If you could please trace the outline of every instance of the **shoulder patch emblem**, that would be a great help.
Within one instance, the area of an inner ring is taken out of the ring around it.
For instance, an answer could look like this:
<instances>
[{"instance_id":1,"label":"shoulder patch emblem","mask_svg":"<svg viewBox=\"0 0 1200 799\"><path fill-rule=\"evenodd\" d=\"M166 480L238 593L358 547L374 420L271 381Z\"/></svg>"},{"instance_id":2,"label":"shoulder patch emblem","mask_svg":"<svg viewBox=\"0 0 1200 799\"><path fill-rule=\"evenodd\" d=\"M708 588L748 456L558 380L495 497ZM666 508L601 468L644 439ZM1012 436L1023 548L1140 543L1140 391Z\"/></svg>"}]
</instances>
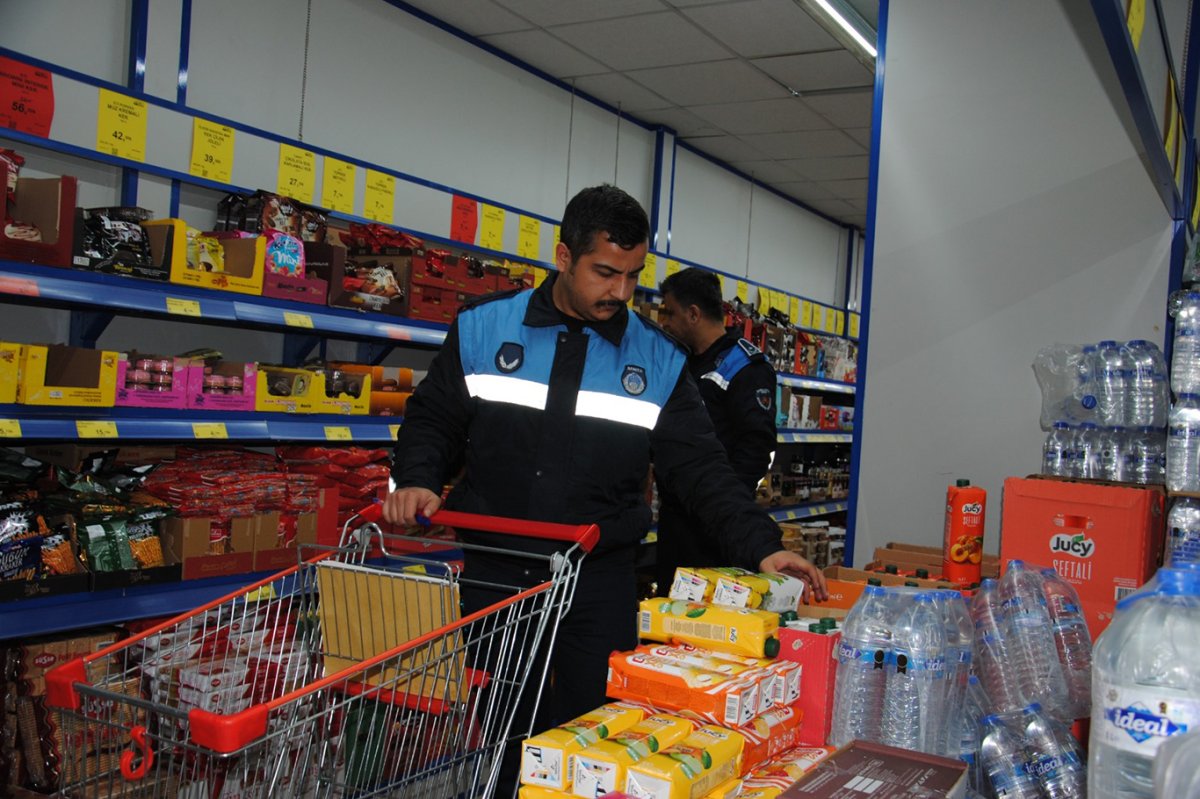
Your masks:
<instances>
[{"instance_id":1,"label":"shoulder patch emblem","mask_svg":"<svg viewBox=\"0 0 1200 799\"><path fill-rule=\"evenodd\" d=\"M647 382L645 368L630 364L625 366L621 378L621 382L623 387L627 393L634 396L641 395L647 389Z\"/></svg>"},{"instance_id":2,"label":"shoulder patch emblem","mask_svg":"<svg viewBox=\"0 0 1200 799\"><path fill-rule=\"evenodd\" d=\"M752 357L761 354L761 350L753 344L745 339L739 338L737 341L738 346L744 351L747 356Z\"/></svg>"},{"instance_id":3,"label":"shoulder patch emblem","mask_svg":"<svg viewBox=\"0 0 1200 799\"><path fill-rule=\"evenodd\" d=\"M513 342L504 342L496 353L495 364L498 370L505 375L517 371L524 363L524 349L521 344Z\"/></svg>"},{"instance_id":4,"label":"shoulder patch emblem","mask_svg":"<svg viewBox=\"0 0 1200 799\"><path fill-rule=\"evenodd\" d=\"M773 398L773 392L767 388L760 388L756 390L755 396L758 404L764 411L770 411Z\"/></svg>"}]
</instances>

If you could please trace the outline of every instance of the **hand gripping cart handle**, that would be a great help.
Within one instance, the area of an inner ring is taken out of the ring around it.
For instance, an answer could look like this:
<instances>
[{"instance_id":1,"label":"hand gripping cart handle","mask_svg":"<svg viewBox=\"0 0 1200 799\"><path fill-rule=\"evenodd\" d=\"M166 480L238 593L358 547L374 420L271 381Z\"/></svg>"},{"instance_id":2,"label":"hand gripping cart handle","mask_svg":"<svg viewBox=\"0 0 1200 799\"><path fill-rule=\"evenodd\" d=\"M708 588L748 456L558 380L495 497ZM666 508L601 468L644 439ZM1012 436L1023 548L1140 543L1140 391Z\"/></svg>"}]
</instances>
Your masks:
<instances>
[{"instance_id":1,"label":"hand gripping cart handle","mask_svg":"<svg viewBox=\"0 0 1200 799\"><path fill-rule=\"evenodd\" d=\"M570 605L580 564L599 536L596 525L568 526L440 512L430 522L514 537L511 548L480 547L460 541L461 549L528 559L536 583L505 587L484 583L494 600L464 613L462 593L474 590L472 577L454 563L396 554L391 538L374 525L382 508L374 505L359 516L369 535L343 536L343 546L324 550L290 568L88 656L57 667L47 674L47 703L57 715L64 749L57 774L62 796L71 797L360 797L491 797L506 744L531 730L513 728L517 712L537 707L557 624ZM562 542L560 551L538 554L517 537Z\"/></svg>"}]
</instances>

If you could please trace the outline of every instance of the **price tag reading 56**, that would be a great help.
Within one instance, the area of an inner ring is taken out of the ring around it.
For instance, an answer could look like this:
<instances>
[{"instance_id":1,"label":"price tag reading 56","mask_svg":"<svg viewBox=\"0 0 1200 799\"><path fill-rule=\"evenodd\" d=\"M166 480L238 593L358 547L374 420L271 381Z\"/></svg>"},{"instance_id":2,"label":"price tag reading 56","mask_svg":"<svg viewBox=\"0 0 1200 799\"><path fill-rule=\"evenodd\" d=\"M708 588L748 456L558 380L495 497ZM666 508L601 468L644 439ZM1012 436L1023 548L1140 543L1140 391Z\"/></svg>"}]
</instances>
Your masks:
<instances>
[{"instance_id":1,"label":"price tag reading 56","mask_svg":"<svg viewBox=\"0 0 1200 799\"><path fill-rule=\"evenodd\" d=\"M145 148L147 124L147 106L144 101L102 88L99 92L99 103L97 125L97 150L119 157L141 162L145 160Z\"/></svg>"}]
</instances>

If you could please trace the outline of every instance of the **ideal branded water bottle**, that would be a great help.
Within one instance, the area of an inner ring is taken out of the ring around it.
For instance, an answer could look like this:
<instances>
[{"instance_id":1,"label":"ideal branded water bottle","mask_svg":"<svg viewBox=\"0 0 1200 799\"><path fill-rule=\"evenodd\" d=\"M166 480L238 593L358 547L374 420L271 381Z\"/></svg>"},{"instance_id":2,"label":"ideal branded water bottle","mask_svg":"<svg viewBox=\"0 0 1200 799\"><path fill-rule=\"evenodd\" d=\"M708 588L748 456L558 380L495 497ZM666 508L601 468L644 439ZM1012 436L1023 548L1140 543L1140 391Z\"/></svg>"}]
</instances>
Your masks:
<instances>
[{"instance_id":1,"label":"ideal branded water bottle","mask_svg":"<svg viewBox=\"0 0 1200 799\"><path fill-rule=\"evenodd\" d=\"M1155 799L1200 799L1200 730L1196 730L1169 738L1160 746L1155 758L1154 772Z\"/></svg>"},{"instance_id":2,"label":"ideal branded water bottle","mask_svg":"<svg viewBox=\"0 0 1200 799\"><path fill-rule=\"evenodd\" d=\"M986 716L982 721L984 735L980 745L979 757L981 768L989 781L997 799L1041 799L1042 794L1039 782L1027 769L1029 756L1021 736L1008 729L999 716Z\"/></svg>"},{"instance_id":3,"label":"ideal branded water bottle","mask_svg":"<svg viewBox=\"0 0 1200 799\"><path fill-rule=\"evenodd\" d=\"M909 610L903 615L893 634L893 647L887 675L882 727L882 742L891 746L932 753L938 742L938 728L946 719L935 717L941 703L936 700L945 683L945 631L933 597L928 593L921 593L912 597Z\"/></svg>"},{"instance_id":4,"label":"ideal branded water bottle","mask_svg":"<svg viewBox=\"0 0 1200 799\"><path fill-rule=\"evenodd\" d=\"M1045 569L1041 571L1043 592L1053 631L1059 661L1067 690L1062 716L1066 719L1076 719L1089 717L1091 710L1092 647L1090 634L1078 595L1073 586L1053 569Z\"/></svg>"},{"instance_id":5,"label":"ideal branded water bottle","mask_svg":"<svg viewBox=\"0 0 1200 799\"><path fill-rule=\"evenodd\" d=\"M1117 603L1113 621L1097 640L1093 661L1093 706L1089 752L1088 796L1092 799L1153 799L1152 763L1161 744L1173 736L1200 728L1200 568L1161 568L1149 583Z\"/></svg>"},{"instance_id":6,"label":"ideal branded water bottle","mask_svg":"<svg viewBox=\"0 0 1200 799\"><path fill-rule=\"evenodd\" d=\"M1131 368L1127 401L1126 424L1133 426L1161 426L1166 423L1167 407L1167 375L1165 359L1157 345L1147 340L1134 340L1127 343L1126 351Z\"/></svg>"},{"instance_id":7,"label":"ideal branded water bottle","mask_svg":"<svg viewBox=\"0 0 1200 799\"><path fill-rule=\"evenodd\" d=\"M1071 426L1067 421L1059 421L1055 422L1045 441L1043 448L1042 474L1063 477L1071 476L1072 471L1073 433Z\"/></svg>"},{"instance_id":8,"label":"ideal branded water bottle","mask_svg":"<svg viewBox=\"0 0 1200 799\"><path fill-rule=\"evenodd\" d=\"M1098 372L1097 417L1100 424L1107 426L1119 426L1125 424L1128 405L1129 384L1132 371L1132 363L1126 350L1114 340L1106 340L1098 343Z\"/></svg>"},{"instance_id":9,"label":"ideal branded water bottle","mask_svg":"<svg viewBox=\"0 0 1200 799\"><path fill-rule=\"evenodd\" d=\"M1189 393L1200 393L1200 292L1187 292L1180 299L1178 311L1175 318L1171 370L1171 389L1177 396Z\"/></svg>"},{"instance_id":10,"label":"ideal branded water bottle","mask_svg":"<svg viewBox=\"0 0 1200 799\"><path fill-rule=\"evenodd\" d=\"M1071 409L1076 412L1069 416L1073 419L1094 419L1096 414L1098 387L1098 377L1100 370L1097 347L1093 345L1084 345L1077 363L1077 388L1075 394L1079 404Z\"/></svg>"},{"instance_id":11,"label":"ideal branded water bottle","mask_svg":"<svg viewBox=\"0 0 1200 799\"><path fill-rule=\"evenodd\" d=\"M970 785L974 790L983 790L984 781L979 771L977 755L980 742L980 721L989 714L987 697L977 676L970 675L962 712L959 718L959 751L956 756L968 765L968 774Z\"/></svg>"},{"instance_id":12,"label":"ideal branded water bottle","mask_svg":"<svg viewBox=\"0 0 1200 799\"><path fill-rule=\"evenodd\" d=\"M1083 422L1076 429L1073 443L1072 476L1087 479L1098 479L1100 475L1099 466L1100 444L1100 431L1097 424L1090 422Z\"/></svg>"},{"instance_id":13,"label":"ideal branded water bottle","mask_svg":"<svg viewBox=\"0 0 1200 799\"><path fill-rule=\"evenodd\" d=\"M1128 447L1128 436L1125 427L1105 427L1100 432L1098 460L1098 478L1115 482L1124 482L1128 480L1127 471L1129 462Z\"/></svg>"},{"instance_id":14,"label":"ideal branded water bottle","mask_svg":"<svg viewBox=\"0 0 1200 799\"><path fill-rule=\"evenodd\" d=\"M1029 702L1038 702L1050 713L1056 717L1063 711L1063 703L1066 697L1066 687L1047 610L1039 573L1026 568L1022 561L1014 560L1009 563L1006 573L999 583L999 591L1005 618L1005 648L1020 694Z\"/></svg>"},{"instance_id":15,"label":"ideal branded water bottle","mask_svg":"<svg viewBox=\"0 0 1200 799\"><path fill-rule=\"evenodd\" d=\"M1200 394L1180 394L1172 409L1167 433L1166 456L1166 483L1168 490L1180 492L1200 492Z\"/></svg>"},{"instance_id":16,"label":"ideal branded water bottle","mask_svg":"<svg viewBox=\"0 0 1200 799\"><path fill-rule=\"evenodd\" d=\"M1086 764L1080 746L1065 726L1045 715L1039 705L1035 703L1024 709L1023 716L1026 749L1030 756L1027 770L1038 780L1046 799L1087 799Z\"/></svg>"},{"instance_id":17,"label":"ideal branded water bottle","mask_svg":"<svg viewBox=\"0 0 1200 799\"><path fill-rule=\"evenodd\" d=\"M1167 518L1167 538L1164 565L1177 567L1192 564L1200 564L1200 500L1187 497L1176 497Z\"/></svg>"},{"instance_id":18,"label":"ideal branded water bottle","mask_svg":"<svg viewBox=\"0 0 1200 799\"><path fill-rule=\"evenodd\" d=\"M1165 452L1165 437L1161 429L1152 427L1141 427L1136 429L1130 440L1129 472L1133 482L1140 484L1163 484L1165 480L1166 457Z\"/></svg>"},{"instance_id":19,"label":"ideal branded water bottle","mask_svg":"<svg viewBox=\"0 0 1200 799\"><path fill-rule=\"evenodd\" d=\"M829 739L832 746L841 746L855 739L880 741L881 715L885 690L886 671L892 643L890 609L886 591L880 586L868 586L845 619L839 648L835 688L834 711Z\"/></svg>"}]
</instances>

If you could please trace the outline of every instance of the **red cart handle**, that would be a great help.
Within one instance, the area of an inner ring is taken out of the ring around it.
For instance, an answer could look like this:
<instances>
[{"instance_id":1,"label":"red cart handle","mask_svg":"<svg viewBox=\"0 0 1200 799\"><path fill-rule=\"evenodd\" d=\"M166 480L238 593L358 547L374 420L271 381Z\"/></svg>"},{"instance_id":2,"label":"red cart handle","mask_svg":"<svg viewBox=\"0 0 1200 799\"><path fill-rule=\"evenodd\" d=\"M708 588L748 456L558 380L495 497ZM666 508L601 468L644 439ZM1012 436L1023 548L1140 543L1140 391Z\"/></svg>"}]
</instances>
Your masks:
<instances>
[{"instance_id":1,"label":"red cart handle","mask_svg":"<svg viewBox=\"0 0 1200 799\"><path fill-rule=\"evenodd\" d=\"M453 527L460 527L472 530L507 534L524 537L567 542L577 544L586 552L591 552L599 540L600 531L597 525L572 525L504 518L443 510L439 510L426 520L429 524L440 524ZM365 523L379 523L383 518L383 504L378 502L358 512L358 517ZM418 517L419 521L425 517Z\"/></svg>"},{"instance_id":2,"label":"red cart handle","mask_svg":"<svg viewBox=\"0 0 1200 799\"><path fill-rule=\"evenodd\" d=\"M130 730L129 736L131 741L140 751L140 761L135 767L134 760L137 755L133 749L122 752L119 763L122 776L128 781L140 781L146 776L154 761L154 753L147 739L147 731L144 726L138 725Z\"/></svg>"}]
</instances>

